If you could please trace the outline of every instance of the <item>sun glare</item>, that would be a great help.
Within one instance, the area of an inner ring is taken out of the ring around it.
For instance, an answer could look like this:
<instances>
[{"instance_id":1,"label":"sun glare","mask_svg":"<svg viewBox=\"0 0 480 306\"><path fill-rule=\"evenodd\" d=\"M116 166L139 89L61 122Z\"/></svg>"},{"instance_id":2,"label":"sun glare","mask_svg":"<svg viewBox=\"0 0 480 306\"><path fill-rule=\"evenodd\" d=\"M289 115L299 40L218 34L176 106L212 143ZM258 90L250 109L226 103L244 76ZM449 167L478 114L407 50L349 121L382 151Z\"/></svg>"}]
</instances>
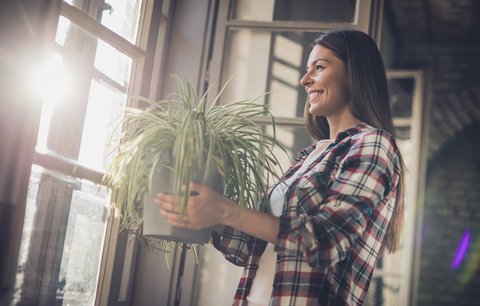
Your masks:
<instances>
[{"instance_id":1,"label":"sun glare","mask_svg":"<svg viewBox=\"0 0 480 306\"><path fill-rule=\"evenodd\" d=\"M70 79L68 74L63 65L61 56L58 54L54 54L42 65L34 72L33 81L33 89L35 94L40 97L43 103L55 104L64 99L70 91Z\"/></svg>"},{"instance_id":2,"label":"sun glare","mask_svg":"<svg viewBox=\"0 0 480 306\"><path fill-rule=\"evenodd\" d=\"M42 100L42 110L38 136L37 143L37 151L44 151L47 147L47 140L50 122L51 117L56 104L65 100L70 91L70 77L63 65L61 56L58 54L54 54L36 69L34 71L31 84L34 94Z\"/></svg>"}]
</instances>

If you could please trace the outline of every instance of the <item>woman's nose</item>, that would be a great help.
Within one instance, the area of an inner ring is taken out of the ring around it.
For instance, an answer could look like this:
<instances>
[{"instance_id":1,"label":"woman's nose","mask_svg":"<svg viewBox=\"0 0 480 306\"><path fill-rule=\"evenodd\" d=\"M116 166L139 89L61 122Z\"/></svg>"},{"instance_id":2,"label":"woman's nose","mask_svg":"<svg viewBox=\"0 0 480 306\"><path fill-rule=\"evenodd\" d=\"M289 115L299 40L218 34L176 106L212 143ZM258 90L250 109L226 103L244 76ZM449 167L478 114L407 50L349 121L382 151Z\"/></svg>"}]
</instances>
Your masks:
<instances>
[{"instance_id":1,"label":"woman's nose","mask_svg":"<svg viewBox=\"0 0 480 306\"><path fill-rule=\"evenodd\" d=\"M311 83L310 79L309 74L307 71L304 76L301 78L300 83L302 86L306 86L310 84Z\"/></svg>"}]
</instances>

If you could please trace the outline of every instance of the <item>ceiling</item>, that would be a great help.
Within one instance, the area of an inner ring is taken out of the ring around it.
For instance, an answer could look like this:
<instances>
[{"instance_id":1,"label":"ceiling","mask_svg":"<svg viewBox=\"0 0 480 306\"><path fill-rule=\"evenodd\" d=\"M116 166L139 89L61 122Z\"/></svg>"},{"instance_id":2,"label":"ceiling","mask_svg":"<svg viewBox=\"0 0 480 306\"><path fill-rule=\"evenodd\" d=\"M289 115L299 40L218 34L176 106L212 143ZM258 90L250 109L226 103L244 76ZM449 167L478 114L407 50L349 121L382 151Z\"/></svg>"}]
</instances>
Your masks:
<instances>
[{"instance_id":1,"label":"ceiling","mask_svg":"<svg viewBox=\"0 0 480 306\"><path fill-rule=\"evenodd\" d=\"M385 0L385 12L387 17L391 24L393 34L399 43L403 45L413 43L440 44L461 43L461 44L480 43L480 1L476 0Z\"/></svg>"}]
</instances>

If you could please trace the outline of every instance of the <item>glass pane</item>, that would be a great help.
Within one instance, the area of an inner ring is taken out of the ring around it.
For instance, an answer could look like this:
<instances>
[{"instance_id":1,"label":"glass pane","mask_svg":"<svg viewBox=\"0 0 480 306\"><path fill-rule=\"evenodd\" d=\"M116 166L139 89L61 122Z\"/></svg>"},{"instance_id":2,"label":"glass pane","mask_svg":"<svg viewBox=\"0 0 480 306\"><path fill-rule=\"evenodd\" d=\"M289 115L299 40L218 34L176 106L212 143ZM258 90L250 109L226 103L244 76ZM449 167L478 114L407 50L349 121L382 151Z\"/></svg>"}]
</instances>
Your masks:
<instances>
[{"instance_id":1,"label":"glass pane","mask_svg":"<svg viewBox=\"0 0 480 306\"><path fill-rule=\"evenodd\" d=\"M276 170L278 174L281 174L281 170L286 171L289 167L301 149L303 149L308 146L314 143L314 141L311 137L306 128L302 126L286 126L276 125L276 137L285 148L287 152L285 152L278 147L274 148L274 154L280 162L281 169ZM267 126L267 133L272 134L272 130L271 126Z\"/></svg>"},{"instance_id":2,"label":"glass pane","mask_svg":"<svg viewBox=\"0 0 480 306\"><path fill-rule=\"evenodd\" d=\"M126 95L114 89L92 80L84 124L78 161L82 164L94 169L100 170L104 170L109 163L113 158L111 152L114 145L115 137L119 135L121 126L118 124L124 113L126 102Z\"/></svg>"},{"instance_id":3,"label":"glass pane","mask_svg":"<svg viewBox=\"0 0 480 306\"><path fill-rule=\"evenodd\" d=\"M400 279L393 277L373 277L370 283L370 285L365 298L364 306L395 306L399 305Z\"/></svg>"},{"instance_id":4,"label":"glass pane","mask_svg":"<svg viewBox=\"0 0 480 306\"><path fill-rule=\"evenodd\" d=\"M409 140L410 138L411 129L410 126L397 126L399 127L395 127L396 138L399 140L403 141L404 140Z\"/></svg>"},{"instance_id":5,"label":"glass pane","mask_svg":"<svg viewBox=\"0 0 480 306\"><path fill-rule=\"evenodd\" d=\"M260 1L254 0L235 0L232 6L232 18L242 20L267 21L298 21L321 22L346 22L350 23L354 21L356 9L356 0L338 0L334 1L328 0L298 0L294 1L288 0L264 0Z\"/></svg>"},{"instance_id":6,"label":"glass pane","mask_svg":"<svg viewBox=\"0 0 480 306\"><path fill-rule=\"evenodd\" d=\"M55 40L55 42L61 46L64 46L67 39L67 37L69 33L70 27L74 26L69 19L66 18L62 16L59 16L59 18Z\"/></svg>"},{"instance_id":7,"label":"glass pane","mask_svg":"<svg viewBox=\"0 0 480 306\"><path fill-rule=\"evenodd\" d=\"M59 45L63 46L66 59L75 60L79 57L90 65L93 61L93 67L95 68L122 87L127 88L133 60L104 41L96 37L85 31L65 17L60 16L56 36L56 41ZM90 72L84 67L80 67L86 70L85 72Z\"/></svg>"},{"instance_id":8,"label":"glass pane","mask_svg":"<svg viewBox=\"0 0 480 306\"><path fill-rule=\"evenodd\" d=\"M399 117L399 118L412 116L412 105L415 82L414 78L399 78L397 79L389 79L388 82L390 97L390 101L391 107L392 117Z\"/></svg>"},{"instance_id":9,"label":"glass pane","mask_svg":"<svg viewBox=\"0 0 480 306\"><path fill-rule=\"evenodd\" d=\"M270 104L272 113L277 117L302 118L306 99L305 89L298 83L303 75L309 52L309 46L320 33L292 32L275 32L245 29L236 29L230 31L228 36L226 58L224 62L222 84L232 78L222 97L227 103L255 97L267 92L271 93L259 99L258 103Z\"/></svg>"},{"instance_id":10,"label":"glass pane","mask_svg":"<svg viewBox=\"0 0 480 306\"><path fill-rule=\"evenodd\" d=\"M25 222L19 259L16 285L17 289L14 299L14 305L93 305L97 283L99 265L103 244L109 200L109 194L105 187L86 181L51 173L37 166L32 166L27 202Z\"/></svg>"},{"instance_id":11,"label":"glass pane","mask_svg":"<svg viewBox=\"0 0 480 306\"><path fill-rule=\"evenodd\" d=\"M132 43L135 44L139 25L141 5L142 5L142 0L97 0L85 1L67 0L66 2L86 13L106 27L118 34Z\"/></svg>"},{"instance_id":12,"label":"glass pane","mask_svg":"<svg viewBox=\"0 0 480 306\"><path fill-rule=\"evenodd\" d=\"M103 73L124 88L127 88L131 71L132 63L132 59L126 55L118 51L110 45L99 39L95 56L94 67Z\"/></svg>"}]
</instances>

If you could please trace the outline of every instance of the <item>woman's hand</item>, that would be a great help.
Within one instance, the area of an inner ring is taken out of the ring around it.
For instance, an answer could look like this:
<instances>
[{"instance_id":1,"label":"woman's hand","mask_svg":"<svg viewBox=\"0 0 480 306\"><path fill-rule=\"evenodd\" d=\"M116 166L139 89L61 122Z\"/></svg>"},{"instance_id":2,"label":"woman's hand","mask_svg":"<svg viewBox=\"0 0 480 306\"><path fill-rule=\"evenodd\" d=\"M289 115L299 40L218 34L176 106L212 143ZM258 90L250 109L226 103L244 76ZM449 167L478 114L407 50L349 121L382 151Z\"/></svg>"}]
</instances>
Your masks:
<instances>
[{"instance_id":1,"label":"woman's hand","mask_svg":"<svg viewBox=\"0 0 480 306\"><path fill-rule=\"evenodd\" d=\"M158 194L155 200L160 209L160 213L165 216L170 224L177 227L193 229L203 229L220 225L226 225L238 230L266 241L274 243L279 232L279 219L268 214L241 207L236 203L224 197L208 187L204 185L192 182L190 185L190 191L195 195L191 195L188 200L186 210L182 216L179 210L179 202L181 199L170 194Z\"/></svg>"},{"instance_id":2,"label":"woman's hand","mask_svg":"<svg viewBox=\"0 0 480 306\"><path fill-rule=\"evenodd\" d=\"M180 214L179 207L180 198L170 194L159 193L155 200L160 209L160 213L165 217L170 224L177 227L195 229L202 229L212 227L224 223L229 216L234 213L238 213L239 206L231 200L225 198L221 195L207 186L198 183L190 182L190 189L192 194L188 200L186 209L183 216Z\"/></svg>"}]
</instances>

